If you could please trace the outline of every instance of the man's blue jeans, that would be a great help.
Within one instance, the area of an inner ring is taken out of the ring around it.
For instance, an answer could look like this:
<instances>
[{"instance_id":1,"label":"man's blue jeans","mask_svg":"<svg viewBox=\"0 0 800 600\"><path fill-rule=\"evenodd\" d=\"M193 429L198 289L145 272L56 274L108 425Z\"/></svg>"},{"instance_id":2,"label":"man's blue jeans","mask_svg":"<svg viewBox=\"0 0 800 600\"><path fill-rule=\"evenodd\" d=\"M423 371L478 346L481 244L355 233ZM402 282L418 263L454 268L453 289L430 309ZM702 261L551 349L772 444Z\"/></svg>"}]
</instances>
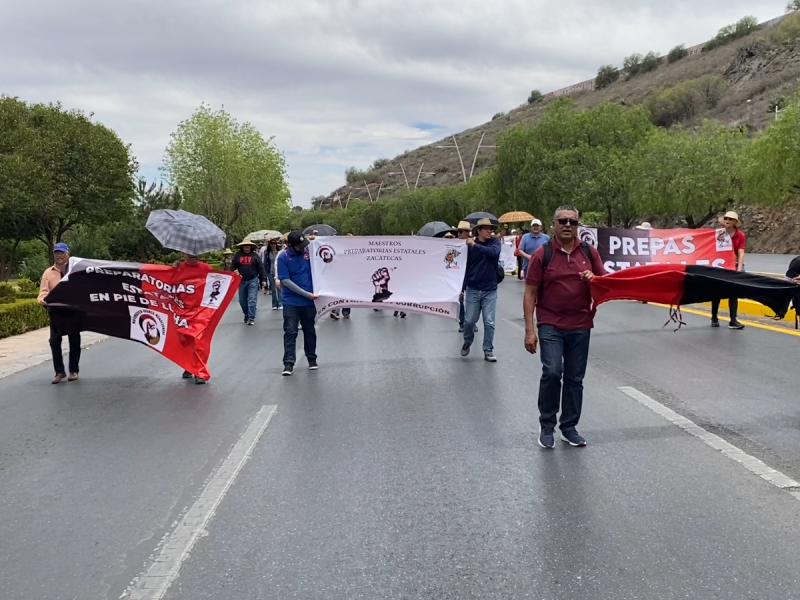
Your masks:
<instances>
[{"instance_id":1,"label":"man's blue jeans","mask_svg":"<svg viewBox=\"0 0 800 600\"><path fill-rule=\"evenodd\" d=\"M469 346L473 343L475 335L475 326L482 313L484 328L483 350L485 354L493 352L493 341L495 330L495 321L497 297L497 290L484 291L467 288L464 297L465 316L464 333L464 343Z\"/></svg>"},{"instance_id":2,"label":"man's blue jeans","mask_svg":"<svg viewBox=\"0 0 800 600\"><path fill-rule=\"evenodd\" d=\"M258 277L248 280L241 280L239 288L239 301L244 315L247 320L254 320L256 315L257 301L259 282Z\"/></svg>"},{"instance_id":3,"label":"man's blue jeans","mask_svg":"<svg viewBox=\"0 0 800 600\"><path fill-rule=\"evenodd\" d=\"M563 330L550 325L539 325L539 351L543 367L539 391L538 404L540 415L539 424L543 427L556 428L558 410L561 409L560 426L562 431L576 428L581 415L583 396L583 381L587 367L591 330Z\"/></svg>"},{"instance_id":4,"label":"man's blue jeans","mask_svg":"<svg viewBox=\"0 0 800 600\"><path fill-rule=\"evenodd\" d=\"M464 302L463 298L460 298L459 303L459 326L463 328L465 321L465 311Z\"/></svg>"},{"instance_id":5,"label":"man's blue jeans","mask_svg":"<svg viewBox=\"0 0 800 600\"><path fill-rule=\"evenodd\" d=\"M304 340L304 350L306 357L310 360L316 360L316 344L317 340L314 320L316 313L315 305L305 306L284 305L283 315L284 327L284 350L283 363L294 365L296 361L296 342L299 328L302 324Z\"/></svg>"},{"instance_id":6,"label":"man's blue jeans","mask_svg":"<svg viewBox=\"0 0 800 600\"><path fill-rule=\"evenodd\" d=\"M275 274L272 270L268 274L268 284L270 288L271 292L272 302L272 307L275 308L282 306L282 300L281 293L278 289L274 278Z\"/></svg>"}]
</instances>

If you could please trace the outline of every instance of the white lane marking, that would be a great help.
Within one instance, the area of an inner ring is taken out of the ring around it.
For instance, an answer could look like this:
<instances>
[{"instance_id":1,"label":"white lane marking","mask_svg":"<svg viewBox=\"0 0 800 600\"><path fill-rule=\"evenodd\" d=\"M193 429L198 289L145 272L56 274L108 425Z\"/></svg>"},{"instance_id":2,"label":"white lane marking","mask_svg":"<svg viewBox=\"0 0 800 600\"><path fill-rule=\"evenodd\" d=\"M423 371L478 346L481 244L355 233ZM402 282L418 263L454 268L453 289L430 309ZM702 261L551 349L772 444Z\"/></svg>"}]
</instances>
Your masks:
<instances>
[{"instance_id":1,"label":"white lane marking","mask_svg":"<svg viewBox=\"0 0 800 600\"><path fill-rule=\"evenodd\" d=\"M264 405L258 412L224 461L211 478L197 500L180 520L176 528L167 538L153 564L137 578L120 598L128 600L160 600L177 577L180 569L199 537L213 517L217 508L245 463L249 458L257 443L277 410L277 405Z\"/></svg>"},{"instance_id":2,"label":"white lane marking","mask_svg":"<svg viewBox=\"0 0 800 600\"><path fill-rule=\"evenodd\" d=\"M762 461L750 455L716 435L706 430L645 394L632 387L618 387L620 391L649 408L654 412L694 436L700 439L709 446L720 451L729 458L739 463L745 468L775 486L782 489L800 487L800 483L780 472L768 466ZM795 497L800 500L800 492L787 490Z\"/></svg>"}]
</instances>

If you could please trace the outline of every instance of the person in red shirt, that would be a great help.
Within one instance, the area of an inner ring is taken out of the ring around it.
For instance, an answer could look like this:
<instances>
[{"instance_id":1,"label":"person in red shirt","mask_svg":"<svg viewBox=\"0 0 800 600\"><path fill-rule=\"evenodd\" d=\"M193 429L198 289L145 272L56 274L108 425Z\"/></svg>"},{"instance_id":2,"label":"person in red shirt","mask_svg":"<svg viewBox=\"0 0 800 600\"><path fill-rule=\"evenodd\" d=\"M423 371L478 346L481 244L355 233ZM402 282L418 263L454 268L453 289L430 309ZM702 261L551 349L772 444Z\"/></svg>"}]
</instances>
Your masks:
<instances>
[{"instance_id":1,"label":"person in red shirt","mask_svg":"<svg viewBox=\"0 0 800 600\"><path fill-rule=\"evenodd\" d=\"M543 368L538 399L540 429L538 443L548 450L555 446L554 435L559 409L561 409L560 426L562 440L573 446L586 446L586 441L576 430L582 412L583 382L588 360L590 337L595 311L589 285L593 277L606 274L600 255L594 247L580 242L578 238L579 211L571 206L561 206L556 210L553 221L554 235L552 239L533 253L526 274L523 308L526 326L525 341L526 350L533 354L539 349Z\"/></svg>"},{"instance_id":2,"label":"person in red shirt","mask_svg":"<svg viewBox=\"0 0 800 600\"><path fill-rule=\"evenodd\" d=\"M196 256L185 253L181 253L182 257L182 261L176 261L172 266L177 268L179 273L203 272L209 272L213 270L211 266L207 263L200 261L198 257ZM206 384L207 380L194 375L188 371L184 371L182 375L183 379L190 379L194 377L195 383L199 385Z\"/></svg>"},{"instance_id":3,"label":"person in red shirt","mask_svg":"<svg viewBox=\"0 0 800 600\"><path fill-rule=\"evenodd\" d=\"M731 239L735 256L735 269L739 272L744 272L744 264L746 245L746 235L740 230L741 223L737 213L733 211L728 211L723 218L723 223L727 232ZM744 325L739 322L737 318L738 312L738 298L731 298L728 300L729 306L729 315L730 319L729 324L730 329L740 330L744 329ZM712 308L711 327L719 327L718 313L720 305L720 301L716 300L712 302Z\"/></svg>"}]
</instances>

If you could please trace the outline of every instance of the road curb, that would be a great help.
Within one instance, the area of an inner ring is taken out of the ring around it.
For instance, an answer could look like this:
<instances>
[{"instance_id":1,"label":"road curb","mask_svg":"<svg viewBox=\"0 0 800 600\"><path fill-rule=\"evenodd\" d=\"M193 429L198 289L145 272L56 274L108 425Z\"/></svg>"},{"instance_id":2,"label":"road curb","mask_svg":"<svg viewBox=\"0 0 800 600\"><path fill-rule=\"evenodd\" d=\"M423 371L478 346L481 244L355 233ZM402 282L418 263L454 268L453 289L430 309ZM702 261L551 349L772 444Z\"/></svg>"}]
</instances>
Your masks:
<instances>
[{"instance_id":1,"label":"road curb","mask_svg":"<svg viewBox=\"0 0 800 600\"><path fill-rule=\"evenodd\" d=\"M739 299L738 313L753 316L775 319L775 314L772 310L760 303L751 300L743 299ZM790 309L782 320L794 324L796 321L796 313L794 308ZM722 300L719 307L724 310L729 310L728 300ZM711 303L704 303L700 306L711 308Z\"/></svg>"}]
</instances>

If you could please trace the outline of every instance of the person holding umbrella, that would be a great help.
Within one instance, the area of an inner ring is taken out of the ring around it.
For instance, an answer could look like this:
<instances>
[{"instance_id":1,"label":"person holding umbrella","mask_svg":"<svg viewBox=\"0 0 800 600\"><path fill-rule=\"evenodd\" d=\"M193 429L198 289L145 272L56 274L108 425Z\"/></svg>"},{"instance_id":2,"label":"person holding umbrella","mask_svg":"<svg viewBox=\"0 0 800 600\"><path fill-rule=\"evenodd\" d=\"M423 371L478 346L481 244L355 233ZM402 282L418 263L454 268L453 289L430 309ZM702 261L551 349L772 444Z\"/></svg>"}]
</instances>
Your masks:
<instances>
[{"instance_id":1,"label":"person holding umbrella","mask_svg":"<svg viewBox=\"0 0 800 600\"><path fill-rule=\"evenodd\" d=\"M254 325L256 314L259 287L266 285L267 276L263 263L255 250L255 244L247 237L237 245L241 249L234 255L231 265L232 270L241 276L242 280L239 286L239 300L244 316L244 322L248 325Z\"/></svg>"}]
</instances>

